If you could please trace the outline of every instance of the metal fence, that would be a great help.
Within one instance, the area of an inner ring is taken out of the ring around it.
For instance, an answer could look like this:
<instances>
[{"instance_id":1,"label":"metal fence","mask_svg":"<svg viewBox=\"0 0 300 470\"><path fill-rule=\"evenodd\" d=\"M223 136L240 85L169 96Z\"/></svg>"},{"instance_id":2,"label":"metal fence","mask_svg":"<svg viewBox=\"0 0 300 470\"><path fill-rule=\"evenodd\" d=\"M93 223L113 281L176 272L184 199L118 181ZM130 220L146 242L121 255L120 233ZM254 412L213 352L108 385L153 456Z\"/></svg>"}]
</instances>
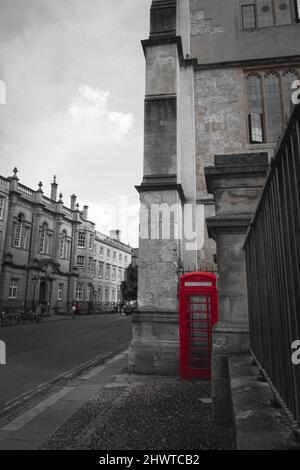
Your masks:
<instances>
[{"instance_id":1,"label":"metal fence","mask_svg":"<svg viewBox=\"0 0 300 470\"><path fill-rule=\"evenodd\" d=\"M245 244L248 289L251 351L259 365L293 419L295 425L300 426L300 366L292 363L292 345L296 340L300 340L300 104L293 111L290 121L273 160L263 193L254 218L248 232Z\"/></svg>"}]
</instances>

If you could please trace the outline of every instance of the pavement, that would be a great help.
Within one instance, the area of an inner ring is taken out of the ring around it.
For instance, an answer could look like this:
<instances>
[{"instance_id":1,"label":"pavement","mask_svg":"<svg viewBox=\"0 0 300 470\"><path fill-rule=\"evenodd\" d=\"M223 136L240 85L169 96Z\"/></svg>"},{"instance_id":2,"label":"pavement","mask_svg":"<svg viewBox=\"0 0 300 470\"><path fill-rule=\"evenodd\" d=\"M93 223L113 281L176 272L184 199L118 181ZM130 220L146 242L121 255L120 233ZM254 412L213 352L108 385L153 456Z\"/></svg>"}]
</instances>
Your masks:
<instances>
[{"instance_id":1,"label":"pavement","mask_svg":"<svg viewBox=\"0 0 300 470\"><path fill-rule=\"evenodd\" d=\"M127 371L128 355L125 351L99 365L88 369L80 376L72 380L65 385L7 423L0 428L0 450L42 449L127 450L195 450L234 449L234 430L215 425L212 416L211 386L207 382L181 382L179 378L128 375Z\"/></svg>"}]
</instances>

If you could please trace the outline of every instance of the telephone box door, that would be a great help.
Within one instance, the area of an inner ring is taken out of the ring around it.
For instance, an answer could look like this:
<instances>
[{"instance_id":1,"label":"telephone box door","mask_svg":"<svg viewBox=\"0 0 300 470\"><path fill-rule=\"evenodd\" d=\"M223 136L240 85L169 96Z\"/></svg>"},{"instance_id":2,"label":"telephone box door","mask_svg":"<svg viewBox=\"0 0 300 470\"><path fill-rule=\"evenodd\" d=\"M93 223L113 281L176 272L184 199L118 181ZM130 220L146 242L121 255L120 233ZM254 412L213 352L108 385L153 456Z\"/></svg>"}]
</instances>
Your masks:
<instances>
[{"instance_id":1,"label":"telephone box door","mask_svg":"<svg viewBox=\"0 0 300 470\"><path fill-rule=\"evenodd\" d=\"M185 379L197 379L211 380L211 374L212 336L212 328L218 317L218 312L216 282L216 277L210 274L204 273L196 273L182 276L181 280L180 295L180 341L181 345L180 358L181 377Z\"/></svg>"}]
</instances>

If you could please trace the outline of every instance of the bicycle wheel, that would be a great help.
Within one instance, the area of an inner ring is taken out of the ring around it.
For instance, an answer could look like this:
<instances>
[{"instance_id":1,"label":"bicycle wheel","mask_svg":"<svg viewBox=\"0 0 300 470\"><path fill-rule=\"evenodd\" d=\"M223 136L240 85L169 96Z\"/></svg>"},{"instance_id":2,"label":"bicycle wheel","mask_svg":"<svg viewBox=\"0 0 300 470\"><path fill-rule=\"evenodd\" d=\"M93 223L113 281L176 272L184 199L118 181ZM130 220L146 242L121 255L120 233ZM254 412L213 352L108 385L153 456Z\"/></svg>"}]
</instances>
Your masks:
<instances>
[{"instance_id":1,"label":"bicycle wheel","mask_svg":"<svg viewBox=\"0 0 300 470\"><path fill-rule=\"evenodd\" d=\"M10 315L6 315L3 319L3 325L6 326L11 326L12 322L12 316Z\"/></svg>"},{"instance_id":2,"label":"bicycle wheel","mask_svg":"<svg viewBox=\"0 0 300 470\"><path fill-rule=\"evenodd\" d=\"M12 324L14 325L18 325L20 322L20 315L17 313L13 315L13 317Z\"/></svg>"},{"instance_id":3,"label":"bicycle wheel","mask_svg":"<svg viewBox=\"0 0 300 470\"><path fill-rule=\"evenodd\" d=\"M42 319L42 318L41 314L38 314L34 316L34 319L36 323L40 323Z\"/></svg>"}]
</instances>

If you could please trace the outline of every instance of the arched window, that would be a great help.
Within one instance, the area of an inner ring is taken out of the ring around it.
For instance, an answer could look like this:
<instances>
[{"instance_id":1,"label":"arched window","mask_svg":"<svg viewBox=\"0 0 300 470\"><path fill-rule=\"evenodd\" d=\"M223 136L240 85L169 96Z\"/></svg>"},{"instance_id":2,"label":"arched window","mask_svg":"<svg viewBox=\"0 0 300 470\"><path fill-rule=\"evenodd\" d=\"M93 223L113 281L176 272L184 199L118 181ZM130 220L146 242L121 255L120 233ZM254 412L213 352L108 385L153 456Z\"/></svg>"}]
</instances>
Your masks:
<instances>
[{"instance_id":1,"label":"arched window","mask_svg":"<svg viewBox=\"0 0 300 470\"><path fill-rule=\"evenodd\" d=\"M292 84L299 79L300 74L298 68L292 69L274 69L262 71L250 72L246 74L247 103L248 113L249 137L250 143L257 144L266 142L271 143L276 143L281 135L283 126L287 121L290 115L293 91Z\"/></svg>"}]
</instances>

